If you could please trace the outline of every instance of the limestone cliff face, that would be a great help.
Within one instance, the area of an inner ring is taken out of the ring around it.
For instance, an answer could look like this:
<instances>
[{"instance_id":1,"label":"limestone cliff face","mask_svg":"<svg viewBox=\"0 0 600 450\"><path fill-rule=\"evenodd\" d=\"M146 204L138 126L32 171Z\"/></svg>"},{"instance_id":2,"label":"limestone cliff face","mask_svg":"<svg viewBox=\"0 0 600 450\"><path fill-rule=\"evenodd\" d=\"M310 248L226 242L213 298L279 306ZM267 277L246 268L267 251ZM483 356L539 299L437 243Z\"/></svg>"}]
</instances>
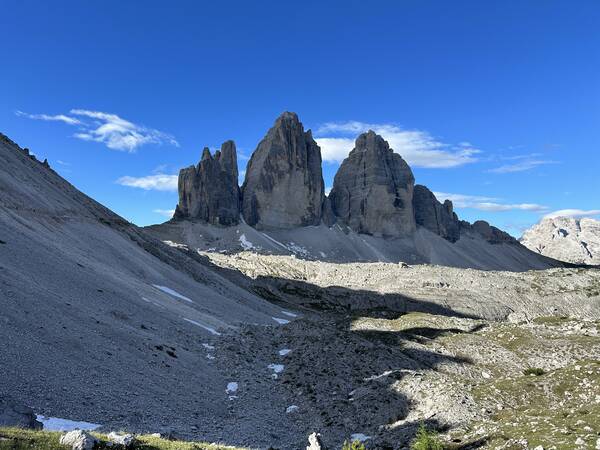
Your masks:
<instances>
[{"instance_id":1,"label":"limestone cliff face","mask_svg":"<svg viewBox=\"0 0 600 450\"><path fill-rule=\"evenodd\" d=\"M310 131L305 132L302 124L295 113L285 112L278 119L254 152L249 162L242 190L242 214L248 224L259 229L279 228L283 229L321 224L324 198L324 184L322 174L320 149L314 140Z\"/></svg>"},{"instance_id":2,"label":"limestone cliff face","mask_svg":"<svg viewBox=\"0 0 600 450\"><path fill-rule=\"evenodd\" d=\"M600 221L589 218L551 217L543 220L524 233L521 239L521 243L533 251L563 261L580 264L600 265Z\"/></svg>"},{"instance_id":3,"label":"limestone cliff face","mask_svg":"<svg viewBox=\"0 0 600 450\"><path fill-rule=\"evenodd\" d=\"M178 219L190 219L203 221L215 225L234 225L239 222L240 208L240 196L238 184L238 174L236 149L234 141L228 141L222 144L221 150L216 152L213 157L208 148L204 148L201 160L197 166L191 166L180 171L178 180L179 200L174 217Z\"/></svg>"},{"instance_id":4,"label":"limestone cliff face","mask_svg":"<svg viewBox=\"0 0 600 450\"><path fill-rule=\"evenodd\" d=\"M355 147L341 165L335 177L332 190L329 196L333 212L340 222L344 223L356 232L385 237L400 237L409 235L415 231L416 225L412 201L414 185L414 177L410 168L400 155L394 153L383 138L371 131L360 135L356 140Z\"/></svg>"},{"instance_id":5,"label":"limestone cliff face","mask_svg":"<svg viewBox=\"0 0 600 450\"><path fill-rule=\"evenodd\" d=\"M421 226L451 242L457 242L460 238L460 222L457 216L453 211L453 203L449 200L445 200L443 204L439 202L435 196L427 187L420 185L416 185L414 189L413 200L413 208L417 225Z\"/></svg>"}]
</instances>

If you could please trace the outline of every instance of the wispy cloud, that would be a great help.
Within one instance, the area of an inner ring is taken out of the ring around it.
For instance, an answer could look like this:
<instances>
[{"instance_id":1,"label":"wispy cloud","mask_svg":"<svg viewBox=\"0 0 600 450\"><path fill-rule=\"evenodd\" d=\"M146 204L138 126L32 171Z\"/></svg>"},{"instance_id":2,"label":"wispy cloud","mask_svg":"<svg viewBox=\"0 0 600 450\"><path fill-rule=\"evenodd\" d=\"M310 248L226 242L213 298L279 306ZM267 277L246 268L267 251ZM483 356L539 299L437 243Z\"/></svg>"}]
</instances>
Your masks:
<instances>
[{"instance_id":1,"label":"wispy cloud","mask_svg":"<svg viewBox=\"0 0 600 450\"><path fill-rule=\"evenodd\" d=\"M155 213L163 216L169 218L173 217L175 210L173 209L154 209L153 212Z\"/></svg>"},{"instance_id":2,"label":"wispy cloud","mask_svg":"<svg viewBox=\"0 0 600 450\"><path fill-rule=\"evenodd\" d=\"M405 130L394 124L377 124L354 121L348 122L334 122L326 123L319 127L316 133L319 137L315 139L321 147L323 160L338 163L343 160L354 146L354 140L357 134L372 130L381 135L389 142L391 148L405 159L411 166L430 168L450 168L472 163L478 160L477 155L482 152L467 142L463 142L453 145L442 142L426 131L416 130Z\"/></svg>"},{"instance_id":3,"label":"wispy cloud","mask_svg":"<svg viewBox=\"0 0 600 450\"><path fill-rule=\"evenodd\" d=\"M156 174L142 177L123 176L116 181L116 183L125 186L137 188L145 190L168 191L177 191L178 187L178 175Z\"/></svg>"},{"instance_id":4,"label":"wispy cloud","mask_svg":"<svg viewBox=\"0 0 600 450\"><path fill-rule=\"evenodd\" d=\"M76 118L70 117L63 114L54 115L42 114L32 114L26 113L18 110L14 113L20 117L24 117L35 120L50 121L54 121L63 122L70 125L80 125L81 121Z\"/></svg>"},{"instance_id":5,"label":"wispy cloud","mask_svg":"<svg viewBox=\"0 0 600 450\"><path fill-rule=\"evenodd\" d=\"M479 196L460 194L456 194L440 192L434 192L434 194L439 201L442 202L447 199L451 200L456 208L467 208L493 212L501 212L505 211L518 210L534 212L544 212L548 211L548 207L539 204L531 203L504 203L500 199L492 197Z\"/></svg>"},{"instance_id":6,"label":"wispy cloud","mask_svg":"<svg viewBox=\"0 0 600 450\"><path fill-rule=\"evenodd\" d=\"M544 218L567 217L572 217L576 218L589 217L600 216L600 209L591 210L573 209L561 209L563 210L558 210L545 215Z\"/></svg>"},{"instance_id":7,"label":"wispy cloud","mask_svg":"<svg viewBox=\"0 0 600 450\"><path fill-rule=\"evenodd\" d=\"M490 170L488 172L500 174L512 173L519 172L527 171L543 165L554 164L558 161L535 159L528 159L511 164L506 164ZM523 156L517 156L512 159L523 159Z\"/></svg>"},{"instance_id":8,"label":"wispy cloud","mask_svg":"<svg viewBox=\"0 0 600 450\"><path fill-rule=\"evenodd\" d=\"M72 109L68 115L64 114L53 115L41 114L31 114L20 111L15 112L19 116L36 120L53 121L58 121L78 127L78 132L73 135L77 139L102 143L111 149L130 152L134 152L140 147L147 144L166 144L180 146L172 135L128 121L115 114L81 109Z\"/></svg>"}]
</instances>

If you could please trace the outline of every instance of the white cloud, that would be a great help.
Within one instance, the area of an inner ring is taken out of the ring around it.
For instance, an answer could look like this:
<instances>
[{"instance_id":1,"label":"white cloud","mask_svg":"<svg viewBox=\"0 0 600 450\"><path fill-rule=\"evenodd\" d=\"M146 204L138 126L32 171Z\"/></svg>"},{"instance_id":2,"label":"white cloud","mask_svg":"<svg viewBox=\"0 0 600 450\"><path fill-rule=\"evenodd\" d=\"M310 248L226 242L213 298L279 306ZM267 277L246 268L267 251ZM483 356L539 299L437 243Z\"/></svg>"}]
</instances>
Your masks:
<instances>
[{"instance_id":1,"label":"white cloud","mask_svg":"<svg viewBox=\"0 0 600 450\"><path fill-rule=\"evenodd\" d=\"M172 218L175 212L175 209L154 209L153 212L168 218Z\"/></svg>"},{"instance_id":2,"label":"white cloud","mask_svg":"<svg viewBox=\"0 0 600 450\"><path fill-rule=\"evenodd\" d=\"M81 124L80 120L61 114L56 115L38 114L29 114L18 110L14 113L20 117L24 117L35 120L52 121L58 121L63 122L70 125L77 125Z\"/></svg>"},{"instance_id":3,"label":"white cloud","mask_svg":"<svg viewBox=\"0 0 600 450\"><path fill-rule=\"evenodd\" d=\"M460 166L478 161L476 155L482 152L467 142L462 142L456 145L452 145L441 142L426 131L414 130L405 130L393 124L372 124L355 121L337 123L333 122L327 123L318 128L317 133L320 137L315 139L321 148L323 160L330 162L341 162L354 146L354 136L367 131L371 129L385 138L394 151L399 154L412 166L430 168L447 168ZM347 136L352 134L352 138Z\"/></svg>"},{"instance_id":4,"label":"white cloud","mask_svg":"<svg viewBox=\"0 0 600 450\"><path fill-rule=\"evenodd\" d=\"M570 209L564 209L562 210L558 210L550 213L544 216L544 218L567 217L572 217L576 218L587 217L600 216L600 209L592 210Z\"/></svg>"},{"instance_id":5,"label":"white cloud","mask_svg":"<svg viewBox=\"0 0 600 450\"><path fill-rule=\"evenodd\" d=\"M166 144L180 146L173 136L155 129L145 127L131 122L122 118L115 114L81 109L72 109L67 116L63 114L52 116L44 114L30 114L19 111L15 112L19 116L26 117L31 119L51 121L60 121L70 125L77 126L79 131L72 136L78 139L103 143L110 149L134 152L141 146L147 144Z\"/></svg>"},{"instance_id":6,"label":"white cloud","mask_svg":"<svg viewBox=\"0 0 600 450\"><path fill-rule=\"evenodd\" d=\"M502 166L489 170L488 172L500 174L520 172L527 171L543 165L553 164L557 163L556 161L546 160L533 159L529 160L523 161L513 164L502 165ZM515 157L514 159L519 159L519 157Z\"/></svg>"},{"instance_id":7,"label":"white cloud","mask_svg":"<svg viewBox=\"0 0 600 450\"><path fill-rule=\"evenodd\" d=\"M549 209L545 206L533 203L520 203L516 204L508 203L502 203L500 199L492 197L478 196L460 194L456 194L440 192L434 192L434 194L439 201L442 202L447 199L451 200L456 208L467 208L485 211L501 212L505 211L518 210L534 212L545 212Z\"/></svg>"},{"instance_id":8,"label":"white cloud","mask_svg":"<svg viewBox=\"0 0 600 450\"><path fill-rule=\"evenodd\" d=\"M115 183L122 185L146 190L167 191L177 191L178 187L178 175L157 174L141 177L137 177L125 176L118 179Z\"/></svg>"}]
</instances>

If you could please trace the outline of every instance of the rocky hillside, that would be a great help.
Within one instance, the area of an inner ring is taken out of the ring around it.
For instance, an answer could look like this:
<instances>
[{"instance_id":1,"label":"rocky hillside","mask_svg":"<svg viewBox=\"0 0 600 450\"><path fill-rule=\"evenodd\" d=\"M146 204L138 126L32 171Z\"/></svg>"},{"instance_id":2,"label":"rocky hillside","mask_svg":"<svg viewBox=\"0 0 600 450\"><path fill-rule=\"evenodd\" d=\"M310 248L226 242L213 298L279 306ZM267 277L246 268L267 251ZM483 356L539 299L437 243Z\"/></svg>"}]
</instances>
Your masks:
<instances>
[{"instance_id":1,"label":"rocky hillside","mask_svg":"<svg viewBox=\"0 0 600 450\"><path fill-rule=\"evenodd\" d=\"M354 147L338 169L330 195L324 195L320 148L294 113L286 112L279 117L255 150L248 165L243 186L238 189L235 147L232 141L213 156L205 148L199 165L181 170L179 177L179 200L174 219L162 225L149 227L150 232L162 240L198 249L232 252L251 249L265 253L290 254L305 258L338 261L407 261L413 263L432 263L484 269L522 270L558 266L562 264L531 252L506 233L481 220L471 224L458 218L449 199L441 203L427 187L415 184L413 173L401 156L393 151L382 137L371 131L357 137Z\"/></svg>"},{"instance_id":2,"label":"rocky hillside","mask_svg":"<svg viewBox=\"0 0 600 450\"><path fill-rule=\"evenodd\" d=\"M577 264L600 265L600 221L589 218L554 217L545 219L525 232L520 240L523 245L535 252L559 260Z\"/></svg>"}]
</instances>

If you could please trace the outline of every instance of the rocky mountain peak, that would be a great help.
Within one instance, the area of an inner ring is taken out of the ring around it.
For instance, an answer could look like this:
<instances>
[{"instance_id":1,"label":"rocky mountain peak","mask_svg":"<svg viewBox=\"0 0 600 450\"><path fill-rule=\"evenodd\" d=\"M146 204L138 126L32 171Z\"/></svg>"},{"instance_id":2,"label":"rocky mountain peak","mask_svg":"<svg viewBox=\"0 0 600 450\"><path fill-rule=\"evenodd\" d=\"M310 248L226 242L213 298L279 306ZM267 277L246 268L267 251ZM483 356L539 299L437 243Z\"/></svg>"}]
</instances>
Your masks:
<instances>
[{"instance_id":1,"label":"rocky mountain peak","mask_svg":"<svg viewBox=\"0 0 600 450\"><path fill-rule=\"evenodd\" d=\"M394 153L387 142L380 136L371 130L362 134L356 139L354 148L342 163L335 177L333 187L329 197L333 211L337 218L356 232L386 237L399 237L408 235L415 231L416 225L412 203L414 184L414 177L410 168L400 155Z\"/></svg>"},{"instance_id":2,"label":"rocky mountain peak","mask_svg":"<svg viewBox=\"0 0 600 450\"><path fill-rule=\"evenodd\" d=\"M579 264L600 265L600 221L590 218L548 217L525 232L520 240L523 245L536 252L559 260Z\"/></svg>"},{"instance_id":3,"label":"rocky mountain peak","mask_svg":"<svg viewBox=\"0 0 600 450\"><path fill-rule=\"evenodd\" d=\"M421 226L451 242L455 242L460 239L460 222L457 216L453 211L453 203L449 200L445 200L443 204L439 202L435 196L427 187L420 185L416 185L414 189L413 200L413 205L416 223Z\"/></svg>"},{"instance_id":4,"label":"rocky mountain peak","mask_svg":"<svg viewBox=\"0 0 600 450\"><path fill-rule=\"evenodd\" d=\"M215 225L234 225L238 223L240 210L240 198L238 182L237 154L234 141L227 141L221 145L221 150L212 155L208 147L204 148L201 156L201 160L197 166L191 166L180 171L178 180L179 200L174 217L178 219L190 219L203 221Z\"/></svg>"},{"instance_id":5,"label":"rocky mountain peak","mask_svg":"<svg viewBox=\"0 0 600 450\"><path fill-rule=\"evenodd\" d=\"M245 181L242 190L243 199L242 206L243 217L248 224L260 229L269 228L291 228L312 225L318 225L321 221L322 208L324 199L324 185L321 166L321 152L310 131L306 131L295 113L285 112L279 117L255 150L248 164Z\"/></svg>"}]
</instances>

